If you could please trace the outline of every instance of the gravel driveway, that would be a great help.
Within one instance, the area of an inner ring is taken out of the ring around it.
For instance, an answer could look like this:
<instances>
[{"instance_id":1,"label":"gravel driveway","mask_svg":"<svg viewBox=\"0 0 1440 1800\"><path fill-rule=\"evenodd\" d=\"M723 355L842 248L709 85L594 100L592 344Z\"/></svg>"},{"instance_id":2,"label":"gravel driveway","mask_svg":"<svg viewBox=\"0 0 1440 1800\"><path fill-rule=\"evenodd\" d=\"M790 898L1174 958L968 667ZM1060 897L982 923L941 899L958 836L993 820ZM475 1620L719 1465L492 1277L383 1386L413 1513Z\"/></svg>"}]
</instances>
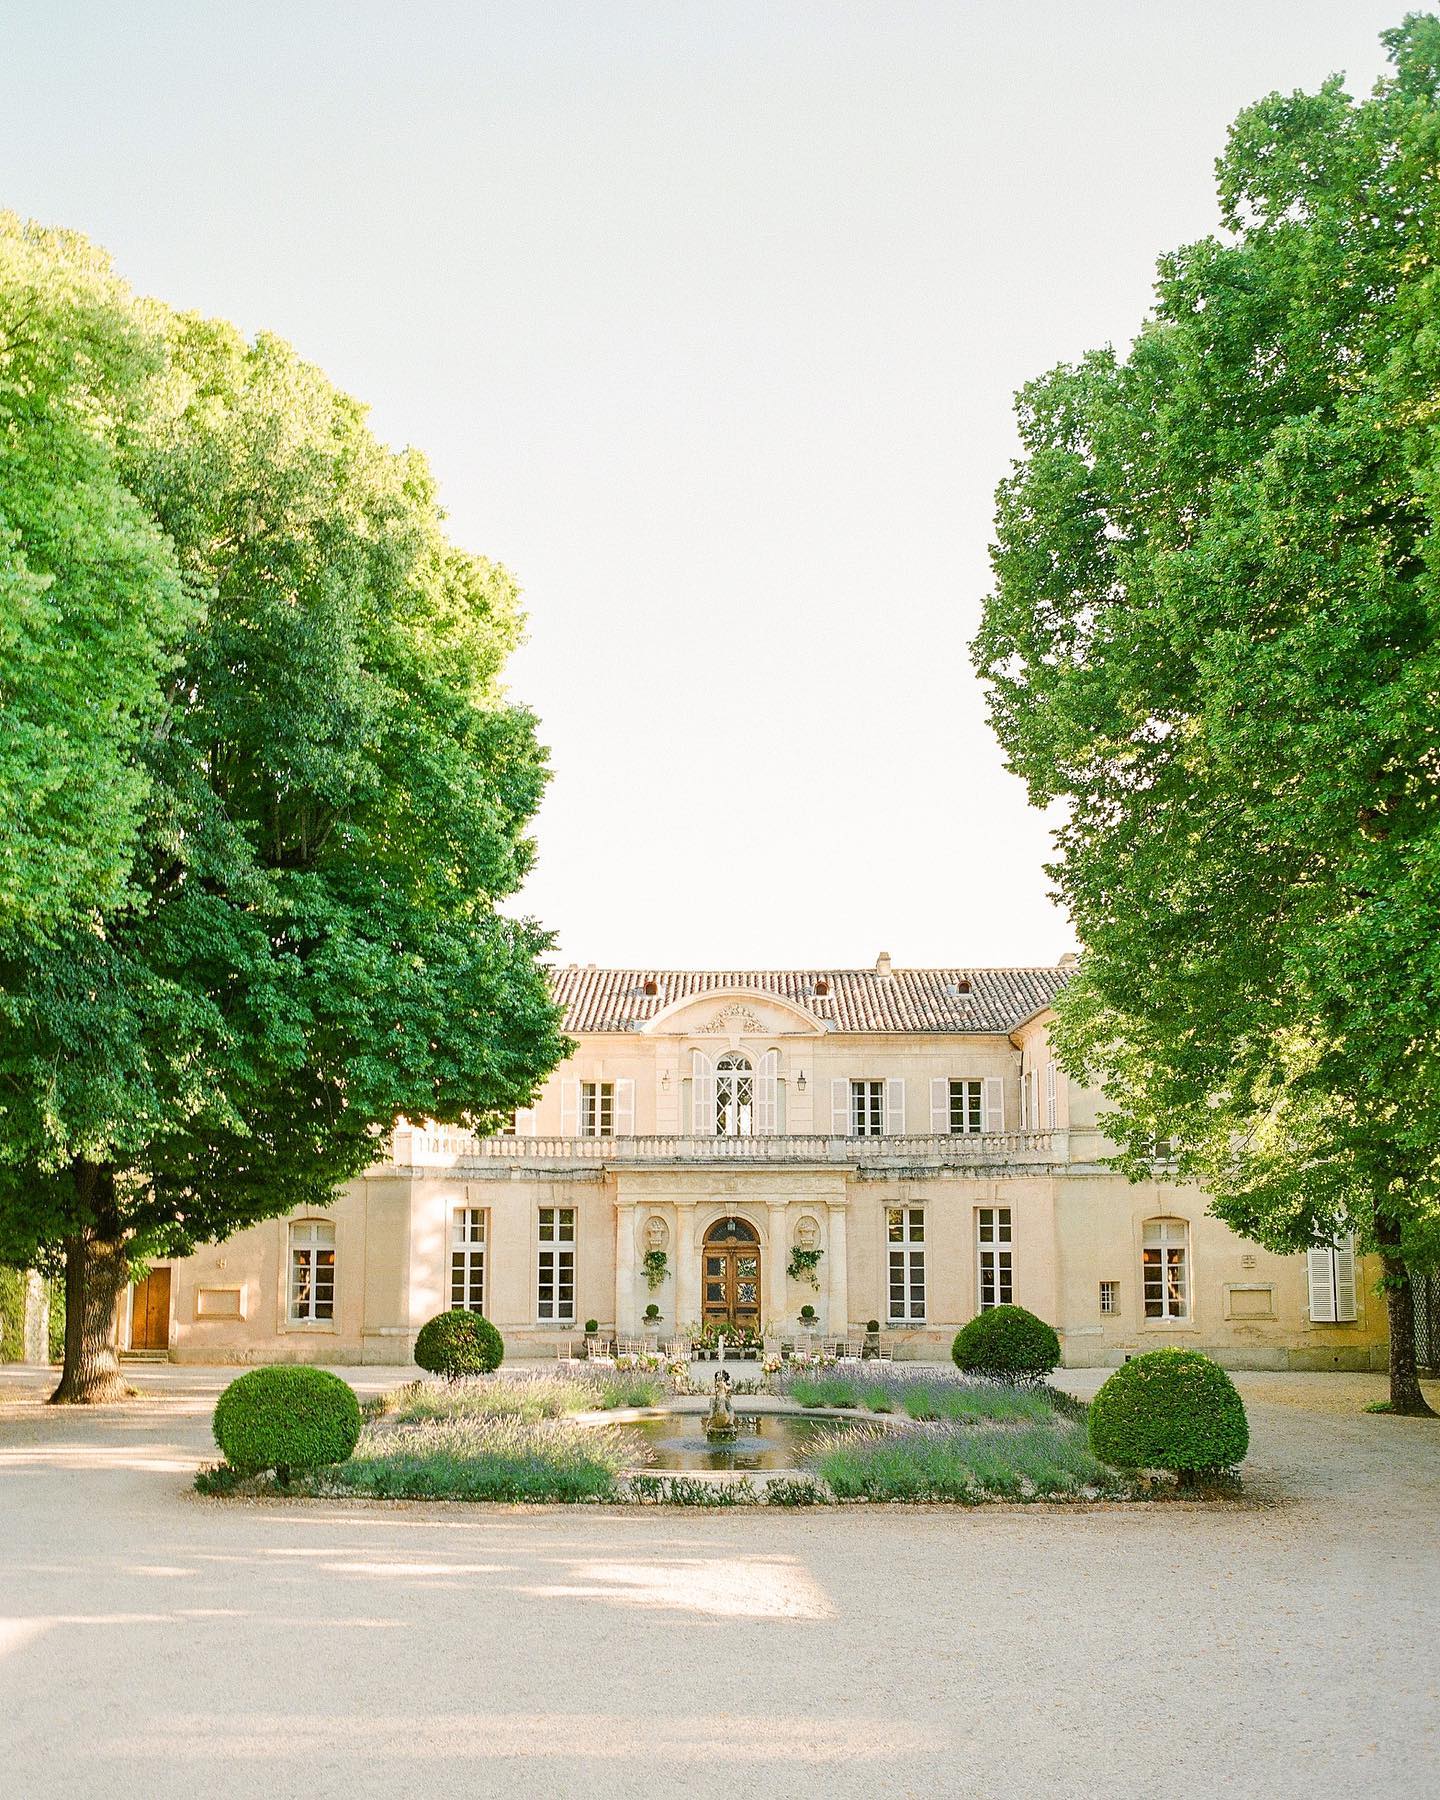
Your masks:
<instances>
[{"instance_id":1,"label":"gravel driveway","mask_svg":"<svg viewBox=\"0 0 1440 1800\"><path fill-rule=\"evenodd\" d=\"M988 1800L1157 1794L1435 1796L1440 1779L1440 1423L1369 1417L1358 1408L1384 1392L1379 1376L1241 1374L1254 1437L1246 1484L1262 1503L1228 1508L889 1510L749 1514L206 1502L187 1491L189 1472L210 1450L208 1415L225 1370L143 1369L143 1400L87 1413L41 1407L42 1373L0 1369L0 1793L20 1800L264 1796L266 1800L451 1796L984 1796ZM366 1391L393 1383L393 1371L349 1371ZM1073 1371L1065 1384L1092 1393L1102 1375Z\"/></svg>"}]
</instances>

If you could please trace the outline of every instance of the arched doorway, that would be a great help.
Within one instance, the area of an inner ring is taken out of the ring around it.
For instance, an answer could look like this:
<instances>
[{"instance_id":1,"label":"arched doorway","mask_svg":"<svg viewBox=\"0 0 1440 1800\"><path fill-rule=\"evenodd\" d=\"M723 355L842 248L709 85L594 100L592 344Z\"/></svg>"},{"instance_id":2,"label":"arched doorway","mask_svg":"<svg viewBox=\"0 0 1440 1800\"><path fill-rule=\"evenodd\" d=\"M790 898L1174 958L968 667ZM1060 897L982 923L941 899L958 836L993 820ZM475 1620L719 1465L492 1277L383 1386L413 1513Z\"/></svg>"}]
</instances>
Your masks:
<instances>
[{"instance_id":1,"label":"arched doorway","mask_svg":"<svg viewBox=\"0 0 1440 1800\"><path fill-rule=\"evenodd\" d=\"M702 1260L702 1325L733 1323L759 1332L761 1321L761 1255L757 1230L743 1219L731 1216L720 1219L706 1232Z\"/></svg>"}]
</instances>

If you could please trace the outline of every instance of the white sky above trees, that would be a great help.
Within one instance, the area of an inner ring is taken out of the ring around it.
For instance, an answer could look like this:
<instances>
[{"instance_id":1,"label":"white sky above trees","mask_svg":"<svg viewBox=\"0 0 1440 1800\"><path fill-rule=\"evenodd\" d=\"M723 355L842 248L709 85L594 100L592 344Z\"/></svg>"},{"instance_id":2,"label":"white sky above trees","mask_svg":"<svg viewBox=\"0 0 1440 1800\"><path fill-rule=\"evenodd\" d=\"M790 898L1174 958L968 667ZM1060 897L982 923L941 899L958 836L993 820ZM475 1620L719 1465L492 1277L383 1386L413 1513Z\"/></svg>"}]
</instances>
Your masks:
<instances>
[{"instance_id":1,"label":"white sky above trees","mask_svg":"<svg viewBox=\"0 0 1440 1800\"><path fill-rule=\"evenodd\" d=\"M1073 941L1046 893L1047 828L1002 766L966 652L987 587L992 493L1014 450L1010 395L1027 378L1105 341L1127 342L1147 308L1155 255L1214 226L1212 164L1235 112L1270 89L1312 88L1336 69L1362 92L1384 68L1377 33L1407 11L1407 0L1088 0L832 0L566 0L394 5L392 0L247 0L239 7L139 0L6 0L0 56L0 205L92 235L141 291L284 336L369 405L380 436L431 456L457 539L508 564L525 587L531 640L511 666L511 690L538 710L557 773L537 826L541 862L520 903L558 930L565 959L665 966L861 964L886 947L899 965L1054 961Z\"/></svg>"}]
</instances>

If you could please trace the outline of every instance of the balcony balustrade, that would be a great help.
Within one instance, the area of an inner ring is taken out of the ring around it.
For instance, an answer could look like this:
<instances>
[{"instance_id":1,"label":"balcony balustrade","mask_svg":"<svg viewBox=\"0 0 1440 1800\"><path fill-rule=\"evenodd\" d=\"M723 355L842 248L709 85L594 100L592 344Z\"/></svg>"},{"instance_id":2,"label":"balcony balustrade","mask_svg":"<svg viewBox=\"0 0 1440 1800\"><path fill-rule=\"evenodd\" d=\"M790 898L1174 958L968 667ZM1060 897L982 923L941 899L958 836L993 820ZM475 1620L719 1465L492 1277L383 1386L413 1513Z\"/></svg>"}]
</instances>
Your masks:
<instances>
[{"instance_id":1,"label":"balcony balustrade","mask_svg":"<svg viewBox=\"0 0 1440 1800\"><path fill-rule=\"evenodd\" d=\"M480 1136L456 1127L398 1128L393 1141L393 1160L400 1165L449 1167L500 1162L520 1166L700 1164L897 1166L962 1167L981 1165L1050 1165L1068 1160L1067 1132L1056 1130L963 1134L915 1134L857 1137L816 1134L725 1136L651 1134L613 1137L533 1136Z\"/></svg>"}]
</instances>

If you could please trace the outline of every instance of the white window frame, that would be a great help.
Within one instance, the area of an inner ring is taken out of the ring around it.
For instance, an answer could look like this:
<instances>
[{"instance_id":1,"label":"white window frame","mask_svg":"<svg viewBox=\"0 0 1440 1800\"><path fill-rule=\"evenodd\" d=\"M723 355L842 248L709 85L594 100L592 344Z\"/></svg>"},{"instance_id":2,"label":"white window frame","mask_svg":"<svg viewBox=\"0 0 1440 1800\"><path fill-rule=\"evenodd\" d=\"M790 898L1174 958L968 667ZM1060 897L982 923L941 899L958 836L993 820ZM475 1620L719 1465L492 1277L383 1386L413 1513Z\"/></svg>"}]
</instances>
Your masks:
<instances>
[{"instance_id":1,"label":"white window frame","mask_svg":"<svg viewBox=\"0 0 1440 1800\"><path fill-rule=\"evenodd\" d=\"M615 1083L600 1081L582 1081L579 1085L579 1135L588 1138L609 1138L615 1136Z\"/></svg>"},{"instance_id":2,"label":"white window frame","mask_svg":"<svg viewBox=\"0 0 1440 1800\"><path fill-rule=\"evenodd\" d=\"M1057 1073L1056 1064L1053 1059L1046 1064L1045 1099L1045 1117L1046 1129L1056 1130L1058 1121Z\"/></svg>"},{"instance_id":3,"label":"white window frame","mask_svg":"<svg viewBox=\"0 0 1440 1800\"><path fill-rule=\"evenodd\" d=\"M1142 1315L1145 1323L1162 1325L1189 1322L1193 1312L1192 1297L1193 1274L1190 1246L1190 1229L1187 1221L1174 1217L1158 1217L1145 1220L1142 1231L1141 1266L1142 1288ZM1153 1250L1159 1253L1153 1262L1147 1254ZM1179 1281L1173 1276L1178 1267Z\"/></svg>"},{"instance_id":4,"label":"white window frame","mask_svg":"<svg viewBox=\"0 0 1440 1800\"><path fill-rule=\"evenodd\" d=\"M888 1322L900 1324L925 1322L927 1316L926 1221L924 1206L897 1205L885 1209L886 1249L886 1302Z\"/></svg>"},{"instance_id":5,"label":"white window frame","mask_svg":"<svg viewBox=\"0 0 1440 1800\"><path fill-rule=\"evenodd\" d=\"M287 1278L287 1319L292 1325L334 1325L337 1265L335 1226L333 1222L309 1219L290 1223L288 1237ZM320 1259L328 1253L328 1265Z\"/></svg>"},{"instance_id":6,"label":"white window frame","mask_svg":"<svg viewBox=\"0 0 1440 1800\"><path fill-rule=\"evenodd\" d=\"M450 1308L484 1314L486 1298L486 1252L488 1225L485 1209L466 1205L451 1208Z\"/></svg>"},{"instance_id":7,"label":"white window frame","mask_svg":"<svg viewBox=\"0 0 1440 1800\"><path fill-rule=\"evenodd\" d=\"M883 1079L850 1078L850 1093L849 1135L853 1137L885 1136L886 1118L886 1084Z\"/></svg>"},{"instance_id":8,"label":"white window frame","mask_svg":"<svg viewBox=\"0 0 1440 1800\"><path fill-rule=\"evenodd\" d=\"M952 1078L948 1083L948 1132L953 1135L975 1135L983 1133L985 1126L985 1099L983 1078Z\"/></svg>"},{"instance_id":9,"label":"white window frame","mask_svg":"<svg viewBox=\"0 0 1440 1800\"><path fill-rule=\"evenodd\" d=\"M749 1137L756 1134L756 1101L757 1073L750 1057L738 1050L718 1057L714 1067L714 1084L715 1106L713 1125L714 1135L726 1137Z\"/></svg>"},{"instance_id":10,"label":"white window frame","mask_svg":"<svg viewBox=\"0 0 1440 1800\"><path fill-rule=\"evenodd\" d=\"M1007 1206L988 1206L976 1208L977 1290L977 1309L982 1311L1013 1303L1014 1256L1013 1251L1013 1209Z\"/></svg>"},{"instance_id":11,"label":"white window frame","mask_svg":"<svg viewBox=\"0 0 1440 1800\"><path fill-rule=\"evenodd\" d=\"M1101 1315L1107 1317L1118 1316L1120 1309L1119 1281L1111 1279L1102 1279L1099 1283L1099 1310Z\"/></svg>"},{"instance_id":12,"label":"white window frame","mask_svg":"<svg viewBox=\"0 0 1440 1800\"><path fill-rule=\"evenodd\" d=\"M575 1319L575 1283L577 1228L577 1211L573 1206L543 1206L538 1209L537 1223L536 1316L540 1324L573 1324Z\"/></svg>"}]
</instances>

